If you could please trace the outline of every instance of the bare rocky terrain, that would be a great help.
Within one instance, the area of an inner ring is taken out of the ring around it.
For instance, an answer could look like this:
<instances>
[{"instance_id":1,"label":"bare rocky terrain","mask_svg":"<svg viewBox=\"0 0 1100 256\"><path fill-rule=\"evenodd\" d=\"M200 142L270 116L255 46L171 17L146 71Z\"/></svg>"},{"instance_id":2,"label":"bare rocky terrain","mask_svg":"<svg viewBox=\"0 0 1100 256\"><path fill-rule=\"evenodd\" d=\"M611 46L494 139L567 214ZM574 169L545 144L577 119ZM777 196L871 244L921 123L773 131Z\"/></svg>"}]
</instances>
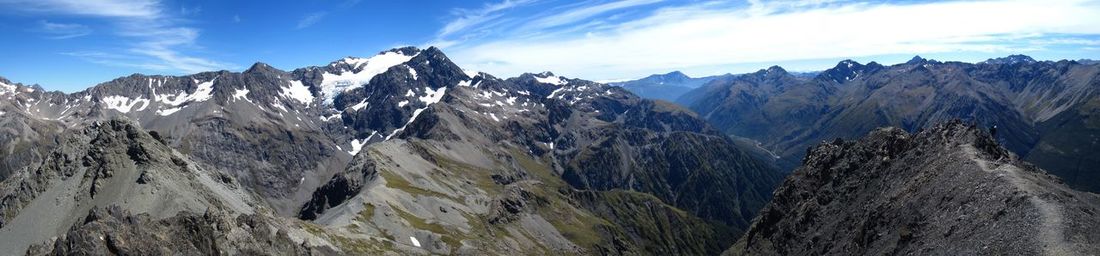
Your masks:
<instances>
[{"instance_id":1,"label":"bare rocky terrain","mask_svg":"<svg viewBox=\"0 0 1100 256\"><path fill-rule=\"evenodd\" d=\"M897 128L878 129L860 140L825 143L810 149L801 167L793 173L775 193L772 202L764 208L744 236L725 255L866 255L870 254L919 255L1094 255L1100 252L1097 214L1100 210L1100 195L1070 189L1059 179L1023 161L996 143L984 129L957 120L910 134Z\"/></svg>"},{"instance_id":2,"label":"bare rocky terrain","mask_svg":"<svg viewBox=\"0 0 1100 256\"><path fill-rule=\"evenodd\" d=\"M780 180L781 173L689 111L667 103L642 99L620 88L546 72L505 79L460 69L437 49L393 48L370 58L345 58L323 66L282 71L259 62L244 72L217 71L183 76L130 75L75 93L50 92L5 80L0 88L0 138L4 143L0 164L8 167L0 178L0 251L34 254L243 254L274 255L579 254L624 255L651 254L696 255L719 254L742 234Z\"/></svg>"}]
</instances>

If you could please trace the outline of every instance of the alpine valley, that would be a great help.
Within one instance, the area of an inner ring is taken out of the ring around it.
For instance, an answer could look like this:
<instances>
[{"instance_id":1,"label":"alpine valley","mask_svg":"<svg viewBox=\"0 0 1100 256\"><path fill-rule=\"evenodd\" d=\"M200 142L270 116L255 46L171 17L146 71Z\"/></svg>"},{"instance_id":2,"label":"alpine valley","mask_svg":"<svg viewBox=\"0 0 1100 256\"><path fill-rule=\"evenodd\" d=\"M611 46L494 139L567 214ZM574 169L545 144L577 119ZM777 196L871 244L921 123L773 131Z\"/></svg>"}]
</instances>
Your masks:
<instances>
[{"instance_id":1,"label":"alpine valley","mask_svg":"<svg viewBox=\"0 0 1100 256\"><path fill-rule=\"evenodd\" d=\"M914 132L956 118L974 122L986 129L996 127L995 139L1015 154L1061 178L1073 188L1100 193L1100 85L1100 66L1092 61L1037 61L1022 54L977 63L943 62L916 57L905 63L886 66L873 62L863 64L848 60L840 62L834 67L811 76L790 73L777 66L752 73L719 78L680 97L677 102L691 109L720 129L748 145L757 145L759 154L771 156L782 170L796 169L812 145L837 138L856 139L877 128L891 126Z\"/></svg>"},{"instance_id":2,"label":"alpine valley","mask_svg":"<svg viewBox=\"0 0 1100 256\"><path fill-rule=\"evenodd\" d=\"M219 71L180 76L132 74L71 94L0 80L0 253L39 255L881 255L1100 255L1100 204L1097 153L1100 65L1082 61L1039 62L1020 55L978 63L942 62L920 58L892 66L845 61L823 72L791 74L777 66L749 74L691 78L678 72L610 85L541 72L504 79L458 67L440 49L406 47L385 51L368 58L347 57L325 65L284 71L259 62L242 72ZM633 91L647 97L681 94L676 103L637 96Z\"/></svg>"},{"instance_id":3,"label":"alpine valley","mask_svg":"<svg viewBox=\"0 0 1100 256\"><path fill-rule=\"evenodd\" d=\"M642 99L618 87L544 73L502 79L458 67L436 48L420 49L408 47L386 51L369 58L348 57L323 66L284 71L259 62L241 73L222 71L180 76L130 75L67 95L0 79L0 131L0 252L16 254L208 255L231 254L292 255L464 254L468 255L563 254L605 254L716 255L728 249L748 227L783 178L781 173L688 110L666 102Z\"/></svg>"}]
</instances>

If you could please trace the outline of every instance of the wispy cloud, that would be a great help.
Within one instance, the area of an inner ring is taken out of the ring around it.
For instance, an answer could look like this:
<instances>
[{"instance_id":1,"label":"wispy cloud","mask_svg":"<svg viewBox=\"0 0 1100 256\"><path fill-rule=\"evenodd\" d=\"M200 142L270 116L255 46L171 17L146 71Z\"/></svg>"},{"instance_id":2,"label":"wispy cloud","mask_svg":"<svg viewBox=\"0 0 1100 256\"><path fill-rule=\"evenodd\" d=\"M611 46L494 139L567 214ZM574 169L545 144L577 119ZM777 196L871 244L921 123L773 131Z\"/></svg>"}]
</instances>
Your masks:
<instances>
[{"instance_id":1,"label":"wispy cloud","mask_svg":"<svg viewBox=\"0 0 1100 256\"><path fill-rule=\"evenodd\" d=\"M92 29L85 25L80 24L62 23L55 23L44 20L40 20L37 32L44 34L46 38L53 39L69 39L88 35L92 33Z\"/></svg>"},{"instance_id":2,"label":"wispy cloud","mask_svg":"<svg viewBox=\"0 0 1100 256\"><path fill-rule=\"evenodd\" d=\"M657 3L664 1L662 0L626 0L622 1L611 2L589 6L585 6L569 10L549 16L537 19L527 23L525 29L541 29L576 23L598 15L618 10Z\"/></svg>"},{"instance_id":3,"label":"wispy cloud","mask_svg":"<svg viewBox=\"0 0 1100 256\"><path fill-rule=\"evenodd\" d=\"M314 12L306 15L300 19L296 26L296 29L303 29L311 26L322 20L327 14L327 12Z\"/></svg>"},{"instance_id":4,"label":"wispy cloud","mask_svg":"<svg viewBox=\"0 0 1100 256\"><path fill-rule=\"evenodd\" d=\"M458 43L457 39L450 38L457 32L461 31L468 34L477 34L479 28L488 24L488 27L495 27L491 25L499 25L500 23L489 22L501 17L499 13L516 7L535 2L534 0L504 0L500 2L485 4L482 8L476 9L456 9L452 10L451 15L455 17L441 28L437 34L436 39L429 43L440 47L452 45ZM459 39L467 37L463 36Z\"/></svg>"},{"instance_id":5,"label":"wispy cloud","mask_svg":"<svg viewBox=\"0 0 1100 256\"><path fill-rule=\"evenodd\" d=\"M65 54L99 64L142 68L190 73L222 69L232 67L232 65L211 60L198 56L193 52L199 48L196 43L200 33L198 29L181 25L184 20L172 14L177 12L166 12L160 1L156 0L0 0L0 7L32 15L69 16L100 18L114 24L114 35L127 39L128 44L120 46L126 49L120 52L106 53L99 51L87 51L82 54ZM80 35L81 27L73 24L56 24L44 22L43 28L51 27L58 31L68 31L73 33L61 33L58 35L72 37ZM180 13L196 13L199 9L182 9ZM98 52L102 54L85 54L90 52Z\"/></svg>"},{"instance_id":6,"label":"wispy cloud","mask_svg":"<svg viewBox=\"0 0 1100 256\"><path fill-rule=\"evenodd\" d=\"M51 14L56 13L80 15L110 17L147 17L159 15L160 12L159 1L139 0L113 0L109 1L101 0L0 0L0 5L12 10L19 10L25 12Z\"/></svg>"},{"instance_id":7,"label":"wispy cloud","mask_svg":"<svg viewBox=\"0 0 1100 256\"><path fill-rule=\"evenodd\" d=\"M1027 0L954 1L879 3L834 0L729 2L721 1L662 3L638 0L634 1L593 1L563 9L533 8L488 12L477 20L482 26L453 25L475 23L459 17L439 30L436 42L449 42L444 46L452 57L464 66L503 75L513 75L524 72L550 70L575 76L597 79L629 77L671 70L759 63L901 54L966 52L1015 53L1042 50L1056 42L1062 45L1089 41L1065 39L1100 34L1100 2L1092 0L1049 1Z\"/></svg>"}]
</instances>

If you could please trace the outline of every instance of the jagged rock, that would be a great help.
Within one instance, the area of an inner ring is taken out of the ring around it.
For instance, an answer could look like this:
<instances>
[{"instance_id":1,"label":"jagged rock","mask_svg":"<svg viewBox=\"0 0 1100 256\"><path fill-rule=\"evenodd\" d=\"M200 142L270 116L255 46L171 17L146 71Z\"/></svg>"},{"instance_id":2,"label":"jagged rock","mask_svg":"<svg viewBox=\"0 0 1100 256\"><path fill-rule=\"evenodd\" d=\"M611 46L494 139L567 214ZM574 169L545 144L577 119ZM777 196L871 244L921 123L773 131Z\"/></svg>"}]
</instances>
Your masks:
<instances>
[{"instance_id":1,"label":"jagged rock","mask_svg":"<svg viewBox=\"0 0 1100 256\"><path fill-rule=\"evenodd\" d=\"M336 254L330 250L310 248L293 242L287 235L286 231L269 223L268 219L255 215L240 215L234 218L218 212L208 212L204 214L185 213L165 219L156 220L145 214L133 215L117 206L104 209L98 208L92 209L82 223L77 223L67 232L50 243L32 247L28 250L27 255L227 255L289 255ZM323 250L317 252L311 250Z\"/></svg>"},{"instance_id":2,"label":"jagged rock","mask_svg":"<svg viewBox=\"0 0 1100 256\"><path fill-rule=\"evenodd\" d=\"M1100 238L1100 221L1094 216L1099 210L1100 197L1095 194L1068 189L1059 179L1022 161L1001 146L981 127L956 120L911 134L897 128L879 129L856 141L837 141L820 145L810 150L800 167L782 185L745 234L726 254L735 255L864 255L876 254L909 255L987 255L1017 254L1028 255L1090 255L1100 253L1100 248L1093 242Z\"/></svg>"}]
</instances>

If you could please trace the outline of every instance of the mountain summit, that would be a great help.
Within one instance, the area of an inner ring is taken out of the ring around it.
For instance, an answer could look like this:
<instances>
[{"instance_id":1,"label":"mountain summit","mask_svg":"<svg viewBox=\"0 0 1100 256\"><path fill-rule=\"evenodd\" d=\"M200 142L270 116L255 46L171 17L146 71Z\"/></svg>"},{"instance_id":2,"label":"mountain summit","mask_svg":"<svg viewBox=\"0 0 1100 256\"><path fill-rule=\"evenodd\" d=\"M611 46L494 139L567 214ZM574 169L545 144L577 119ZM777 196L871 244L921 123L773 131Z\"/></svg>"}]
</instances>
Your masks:
<instances>
[{"instance_id":1,"label":"mountain summit","mask_svg":"<svg viewBox=\"0 0 1100 256\"><path fill-rule=\"evenodd\" d=\"M437 48L419 49L409 47L389 50L367 58L348 57L326 65L283 71L259 62L242 73L224 71L178 76L131 75L71 94L48 92L5 82L0 89L0 142L10 147L0 152L6 172L0 188L0 232L6 238L0 244L3 251L43 254L239 254L525 254L717 254L729 247L768 200L782 174L691 112L668 103L643 99L621 88L546 72L505 79L461 69Z\"/></svg>"},{"instance_id":2,"label":"mountain summit","mask_svg":"<svg viewBox=\"0 0 1100 256\"><path fill-rule=\"evenodd\" d=\"M679 71L674 71L666 74L659 74L651 75L641 79L629 81L608 83L611 85L622 87L644 98L657 99L665 100L670 102L675 100L686 92L699 87L713 80L723 76L711 76L696 78L690 77Z\"/></svg>"}]
</instances>

